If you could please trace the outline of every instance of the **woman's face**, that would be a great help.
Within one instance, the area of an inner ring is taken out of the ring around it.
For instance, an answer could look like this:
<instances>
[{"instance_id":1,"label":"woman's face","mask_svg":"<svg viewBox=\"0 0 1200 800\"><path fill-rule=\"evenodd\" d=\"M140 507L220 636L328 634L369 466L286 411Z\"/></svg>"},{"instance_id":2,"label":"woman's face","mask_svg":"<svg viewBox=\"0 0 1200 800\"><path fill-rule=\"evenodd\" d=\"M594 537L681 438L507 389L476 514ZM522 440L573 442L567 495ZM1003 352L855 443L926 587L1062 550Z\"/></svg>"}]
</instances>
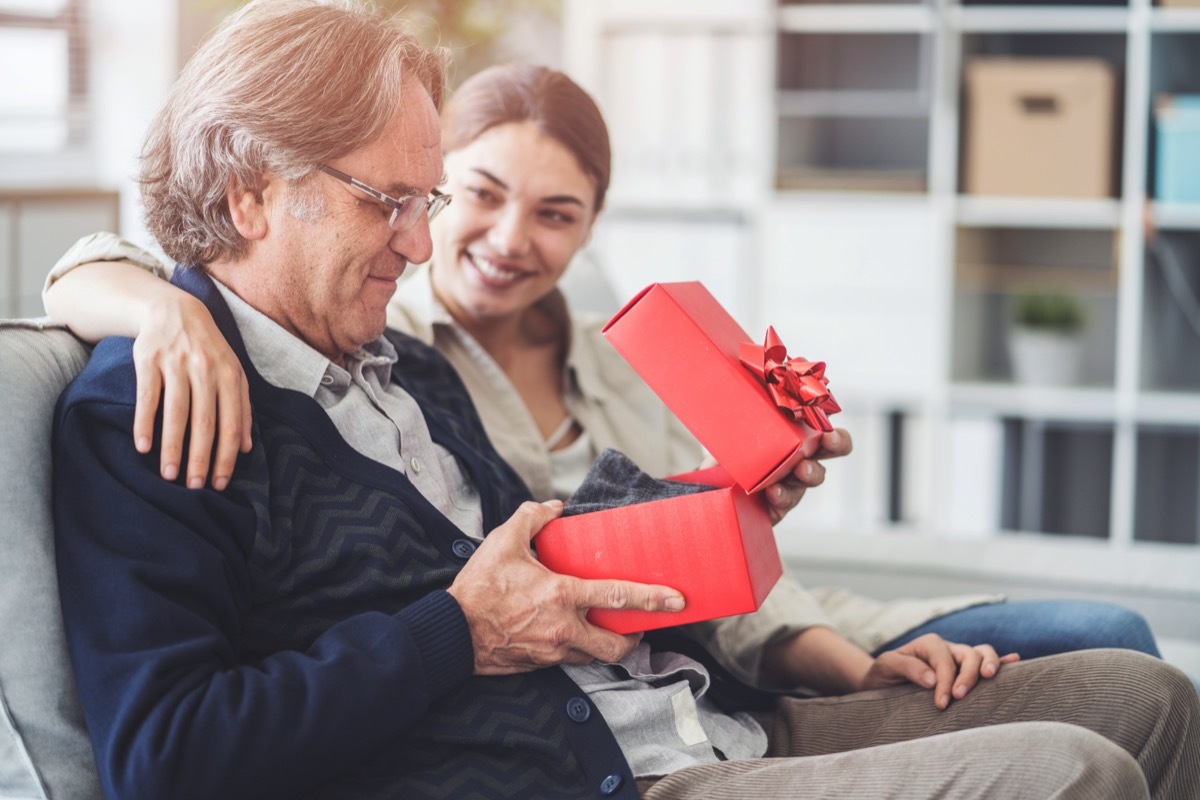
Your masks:
<instances>
[{"instance_id":1,"label":"woman's face","mask_svg":"<svg viewBox=\"0 0 1200 800\"><path fill-rule=\"evenodd\" d=\"M468 145L444 156L448 191L454 200L433 224L433 282L436 294L461 323L480 324L519 315L552 290L579 248L588 240L595 217L595 180L583 172L573 154L559 142L541 133L533 123L526 121L491 128Z\"/></svg>"}]
</instances>

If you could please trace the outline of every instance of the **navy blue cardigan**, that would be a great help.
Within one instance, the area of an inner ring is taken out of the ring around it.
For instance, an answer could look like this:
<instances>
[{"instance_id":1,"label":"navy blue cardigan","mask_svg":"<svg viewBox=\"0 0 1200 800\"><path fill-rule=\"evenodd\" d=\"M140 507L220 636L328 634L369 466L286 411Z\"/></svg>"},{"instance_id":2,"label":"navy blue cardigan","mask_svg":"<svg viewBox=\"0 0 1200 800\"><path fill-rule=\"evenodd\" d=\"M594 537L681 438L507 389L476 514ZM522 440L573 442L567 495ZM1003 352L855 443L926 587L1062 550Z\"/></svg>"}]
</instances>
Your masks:
<instances>
[{"instance_id":1,"label":"navy blue cardigan","mask_svg":"<svg viewBox=\"0 0 1200 800\"><path fill-rule=\"evenodd\" d=\"M159 451L137 454L131 440L135 388L130 339L100 342L86 368L61 397L56 415L54 445L57 560L69 649L105 792L110 798L457 797L637 797L628 766L601 715L559 668L506 677L475 677L469 628L458 604L445 590L471 552L470 542L414 488L405 476L359 454L346 443L314 399L267 384L250 364L228 308L206 275L192 268L177 271L176 283L205 302L248 373L254 411L253 451L242 455L226 491L192 490L158 475ZM438 353L410 337L388 333L400 356L391 378L418 400L435 441L453 452L481 494L485 531L502 524L529 494L514 472L495 452L456 373Z\"/></svg>"}]
</instances>

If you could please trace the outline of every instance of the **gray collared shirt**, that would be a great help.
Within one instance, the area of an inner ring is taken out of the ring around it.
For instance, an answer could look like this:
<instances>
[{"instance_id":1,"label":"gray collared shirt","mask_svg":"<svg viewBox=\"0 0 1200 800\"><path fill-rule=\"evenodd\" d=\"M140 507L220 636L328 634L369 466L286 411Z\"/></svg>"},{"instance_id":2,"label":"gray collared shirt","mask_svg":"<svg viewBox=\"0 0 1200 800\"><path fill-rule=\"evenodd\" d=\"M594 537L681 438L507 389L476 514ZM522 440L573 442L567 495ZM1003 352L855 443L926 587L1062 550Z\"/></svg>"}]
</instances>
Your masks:
<instances>
[{"instance_id":1,"label":"gray collared shirt","mask_svg":"<svg viewBox=\"0 0 1200 800\"><path fill-rule=\"evenodd\" d=\"M479 494L449 450L433 442L424 416L415 400L390 379L391 368L398 358L394 347L382 337L347 355L346 368L338 366L237 296L214 278L214 282L228 304L243 339L250 359L267 383L311 396L325 409L341 435L358 452L407 476L418 491L465 534L482 539L482 515Z\"/></svg>"}]
</instances>

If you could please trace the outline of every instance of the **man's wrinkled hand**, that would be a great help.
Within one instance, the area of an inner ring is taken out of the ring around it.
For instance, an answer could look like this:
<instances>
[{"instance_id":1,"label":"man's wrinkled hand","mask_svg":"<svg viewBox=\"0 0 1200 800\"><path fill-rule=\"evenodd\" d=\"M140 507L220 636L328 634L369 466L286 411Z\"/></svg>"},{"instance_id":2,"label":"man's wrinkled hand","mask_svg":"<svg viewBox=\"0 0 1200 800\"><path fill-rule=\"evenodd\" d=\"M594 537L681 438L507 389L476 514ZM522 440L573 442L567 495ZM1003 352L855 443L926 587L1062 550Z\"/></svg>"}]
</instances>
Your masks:
<instances>
[{"instance_id":1,"label":"man's wrinkled hand","mask_svg":"<svg viewBox=\"0 0 1200 800\"><path fill-rule=\"evenodd\" d=\"M526 501L508 521L490 533L469 560L448 590L460 604L470 627L475 657L475 672L480 675L517 673L565 663L617 662L634 648L642 634L620 635L588 623L585 615L590 608L677 611L684 607L683 596L672 588L614 580L585 580L554 573L538 562L529 545L541 527L561 514L562 504L558 500L540 504Z\"/></svg>"}]
</instances>

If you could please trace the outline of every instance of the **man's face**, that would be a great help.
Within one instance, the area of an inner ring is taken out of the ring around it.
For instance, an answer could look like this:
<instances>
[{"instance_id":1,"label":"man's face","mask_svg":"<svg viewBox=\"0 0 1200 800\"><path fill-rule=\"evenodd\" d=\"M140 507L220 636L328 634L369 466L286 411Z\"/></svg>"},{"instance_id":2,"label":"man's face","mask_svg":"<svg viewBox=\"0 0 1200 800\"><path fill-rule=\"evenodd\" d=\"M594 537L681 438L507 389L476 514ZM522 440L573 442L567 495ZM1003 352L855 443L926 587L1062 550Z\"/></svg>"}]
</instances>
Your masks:
<instances>
[{"instance_id":1,"label":"man's face","mask_svg":"<svg viewBox=\"0 0 1200 800\"><path fill-rule=\"evenodd\" d=\"M408 230L396 231L387 225L392 209L324 172L315 175L301 188L273 178L263 195L269 230L256 249L254 265L233 288L244 299L338 364L345 356L378 337L386 327L386 307L408 262L423 263L432 255L429 225L424 213ZM428 194L443 178L437 113L427 92L411 80L404 90L398 110L379 139L340 158L328 161L328 165L394 197ZM320 211L312 221L299 218L310 216L296 211L297 195L314 192Z\"/></svg>"}]
</instances>

